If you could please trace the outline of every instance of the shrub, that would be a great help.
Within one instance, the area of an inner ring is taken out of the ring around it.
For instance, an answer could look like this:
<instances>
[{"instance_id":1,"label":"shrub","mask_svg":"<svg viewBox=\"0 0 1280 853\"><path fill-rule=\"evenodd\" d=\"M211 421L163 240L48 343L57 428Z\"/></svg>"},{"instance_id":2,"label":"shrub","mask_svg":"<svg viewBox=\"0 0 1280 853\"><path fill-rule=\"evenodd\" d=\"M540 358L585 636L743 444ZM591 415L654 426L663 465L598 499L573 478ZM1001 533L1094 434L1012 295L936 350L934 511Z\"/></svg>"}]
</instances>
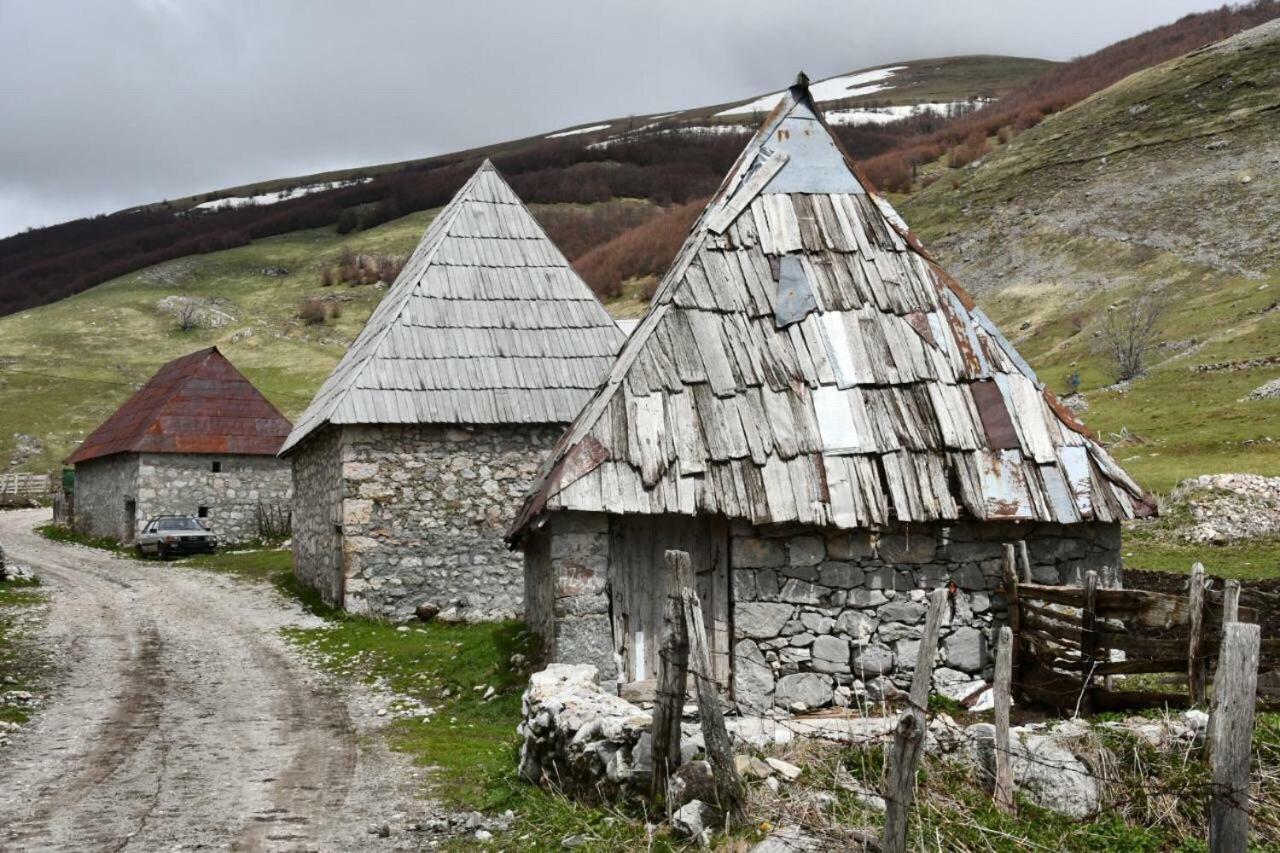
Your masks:
<instances>
[{"instance_id":1,"label":"shrub","mask_svg":"<svg viewBox=\"0 0 1280 853\"><path fill-rule=\"evenodd\" d=\"M346 234L356 230L359 224L357 216L353 210L348 208L343 210L336 222L335 229L338 234Z\"/></svg>"},{"instance_id":2,"label":"shrub","mask_svg":"<svg viewBox=\"0 0 1280 853\"><path fill-rule=\"evenodd\" d=\"M332 270L326 269L322 272L320 283L322 287L330 287L334 284Z\"/></svg>"},{"instance_id":3,"label":"shrub","mask_svg":"<svg viewBox=\"0 0 1280 853\"><path fill-rule=\"evenodd\" d=\"M324 323L326 318L326 309L325 304L321 299L312 298L306 300L300 305L298 313L298 318L302 320L308 325L319 325Z\"/></svg>"},{"instance_id":4,"label":"shrub","mask_svg":"<svg viewBox=\"0 0 1280 853\"><path fill-rule=\"evenodd\" d=\"M646 275L661 276L672 261L697 217L705 206L707 200L699 199L686 204L674 206L640 226L630 229L612 240L588 252L574 261L574 268L601 298L614 298L620 295L623 281Z\"/></svg>"},{"instance_id":5,"label":"shrub","mask_svg":"<svg viewBox=\"0 0 1280 853\"><path fill-rule=\"evenodd\" d=\"M911 192L914 176L914 167L904 154L894 153L868 161L865 171L867 176L876 187L889 192Z\"/></svg>"},{"instance_id":6,"label":"shrub","mask_svg":"<svg viewBox=\"0 0 1280 853\"><path fill-rule=\"evenodd\" d=\"M948 155L948 165L952 168L960 168L976 161L992 149L984 133L975 130L965 141L951 149Z\"/></svg>"}]
</instances>

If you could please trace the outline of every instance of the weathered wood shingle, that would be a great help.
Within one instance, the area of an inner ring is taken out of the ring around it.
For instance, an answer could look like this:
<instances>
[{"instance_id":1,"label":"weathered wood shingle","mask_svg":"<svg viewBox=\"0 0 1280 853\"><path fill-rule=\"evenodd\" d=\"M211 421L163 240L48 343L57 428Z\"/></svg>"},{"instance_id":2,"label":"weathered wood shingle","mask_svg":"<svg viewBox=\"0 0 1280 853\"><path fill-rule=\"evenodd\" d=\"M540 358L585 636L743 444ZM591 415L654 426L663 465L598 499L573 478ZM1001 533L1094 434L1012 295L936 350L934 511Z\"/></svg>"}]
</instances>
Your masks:
<instances>
[{"instance_id":1,"label":"weathered wood shingle","mask_svg":"<svg viewBox=\"0 0 1280 853\"><path fill-rule=\"evenodd\" d=\"M926 254L886 202L869 191L837 145L804 87L795 87L766 120L699 220L603 385L563 438L515 524L513 536L548 510L567 509L621 513L712 513L764 523L802 522L851 528L892 522L972 518L1065 521L1128 519L1151 508L1144 494L1050 392L972 299Z\"/></svg>"},{"instance_id":2,"label":"weathered wood shingle","mask_svg":"<svg viewBox=\"0 0 1280 853\"><path fill-rule=\"evenodd\" d=\"M323 424L426 423L456 424L567 423L578 413L604 375L625 338L613 320L488 160L435 219L405 267L357 339L323 385L284 446L285 453Z\"/></svg>"}]
</instances>

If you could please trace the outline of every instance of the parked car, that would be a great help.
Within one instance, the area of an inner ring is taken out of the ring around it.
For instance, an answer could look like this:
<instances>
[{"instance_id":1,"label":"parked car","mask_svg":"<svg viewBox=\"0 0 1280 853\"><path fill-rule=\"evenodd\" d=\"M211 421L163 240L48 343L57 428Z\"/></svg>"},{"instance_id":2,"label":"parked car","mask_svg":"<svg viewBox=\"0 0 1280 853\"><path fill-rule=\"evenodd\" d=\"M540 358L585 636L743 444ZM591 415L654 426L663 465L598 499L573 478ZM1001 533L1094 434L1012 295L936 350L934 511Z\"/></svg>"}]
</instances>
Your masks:
<instances>
[{"instance_id":1,"label":"parked car","mask_svg":"<svg viewBox=\"0 0 1280 853\"><path fill-rule=\"evenodd\" d=\"M215 552L217 547L217 535L194 516L157 516L149 520L136 537L136 549L140 555L153 554L163 560L172 555Z\"/></svg>"}]
</instances>

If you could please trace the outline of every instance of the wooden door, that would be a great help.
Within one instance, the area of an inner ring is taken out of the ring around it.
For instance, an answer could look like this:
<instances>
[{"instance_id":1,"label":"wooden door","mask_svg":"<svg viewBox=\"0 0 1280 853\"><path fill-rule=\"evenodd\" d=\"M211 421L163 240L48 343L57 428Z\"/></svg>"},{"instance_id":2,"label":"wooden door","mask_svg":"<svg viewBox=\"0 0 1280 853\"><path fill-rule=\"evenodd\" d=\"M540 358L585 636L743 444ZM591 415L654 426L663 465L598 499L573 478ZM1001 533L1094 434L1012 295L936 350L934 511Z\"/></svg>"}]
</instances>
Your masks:
<instances>
[{"instance_id":1,"label":"wooden door","mask_svg":"<svg viewBox=\"0 0 1280 853\"><path fill-rule=\"evenodd\" d=\"M659 647L668 582L663 556L669 548L689 552L708 632L714 677L726 692L730 681L731 652L730 595L727 524L723 519L674 516L615 516L611 524L610 561L610 589L614 644L622 666L621 680L629 696L640 697L653 692L658 667L657 651Z\"/></svg>"},{"instance_id":2,"label":"wooden door","mask_svg":"<svg viewBox=\"0 0 1280 853\"><path fill-rule=\"evenodd\" d=\"M121 541L125 544L133 543L136 539L136 522L137 508L136 501L127 499L124 502L124 537Z\"/></svg>"}]
</instances>

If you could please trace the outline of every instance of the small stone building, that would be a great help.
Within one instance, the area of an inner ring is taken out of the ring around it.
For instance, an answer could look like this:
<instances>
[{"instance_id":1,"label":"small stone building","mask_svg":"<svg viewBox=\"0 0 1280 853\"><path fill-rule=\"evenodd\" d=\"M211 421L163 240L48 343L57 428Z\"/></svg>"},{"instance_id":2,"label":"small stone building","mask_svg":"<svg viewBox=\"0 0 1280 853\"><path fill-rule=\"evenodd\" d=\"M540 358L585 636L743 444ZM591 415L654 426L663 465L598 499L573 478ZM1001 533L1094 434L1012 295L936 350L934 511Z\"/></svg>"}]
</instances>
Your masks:
<instances>
[{"instance_id":1,"label":"small stone building","mask_svg":"<svg viewBox=\"0 0 1280 853\"><path fill-rule=\"evenodd\" d=\"M75 468L73 528L81 534L110 537L128 544L148 518L163 514L187 514L203 518L224 542L240 542L259 538L263 518L278 524L287 517L291 496L291 479L288 464L275 457L292 425L214 346L170 361L86 439L66 461Z\"/></svg>"},{"instance_id":2,"label":"small stone building","mask_svg":"<svg viewBox=\"0 0 1280 853\"><path fill-rule=\"evenodd\" d=\"M510 618L522 613L522 562L505 549L501 536L545 456L599 383L623 341L623 333L492 165L486 161L436 218L363 331L319 391L282 450L294 467L294 555L296 576L328 601L354 611L396 618L412 616L419 604L430 603L463 620Z\"/></svg>"},{"instance_id":3,"label":"small stone building","mask_svg":"<svg viewBox=\"0 0 1280 853\"><path fill-rule=\"evenodd\" d=\"M603 676L640 693L655 677L666 582L662 553L674 547L691 553L718 677L743 708L820 707L888 678L905 685L913 669L929 590L952 583L958 589L944 635L937 685L959 693L989 671L992 626L1003 617L997 594L1003 542L1025 539L1036 580L1073 583L1085 569L1120 570L1120 521L1151 510L1143 492L1045 386L970 296L928 256L892 209L865 183L833 138L801 80L767 118L695 226L604 384L557 445L510 534L526 553L527 617L555 662L596 664Z\"/></svg>"}]
</instances>

